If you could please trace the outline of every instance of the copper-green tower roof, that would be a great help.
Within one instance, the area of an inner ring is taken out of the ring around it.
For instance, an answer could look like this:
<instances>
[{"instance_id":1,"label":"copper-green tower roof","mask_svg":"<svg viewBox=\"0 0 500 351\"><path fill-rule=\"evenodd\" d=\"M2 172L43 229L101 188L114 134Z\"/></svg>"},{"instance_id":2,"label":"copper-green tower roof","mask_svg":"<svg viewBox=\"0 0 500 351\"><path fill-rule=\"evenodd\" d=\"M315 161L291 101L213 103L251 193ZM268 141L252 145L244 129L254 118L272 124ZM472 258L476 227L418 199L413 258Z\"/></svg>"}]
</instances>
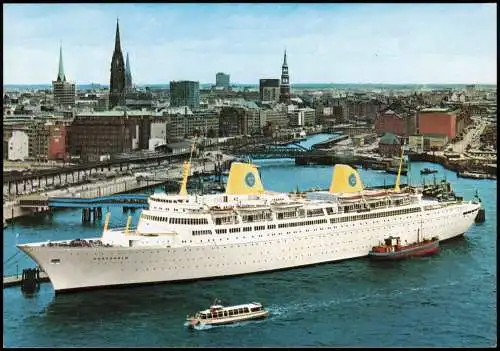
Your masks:
<instances>
[{"instance_id":1,"label":"copper-green tower roof","mask_svg":"<svg viewBox=\"0 0 500 351\"><path fill-rule=\"evenodd\" d=\"M60 52L59 67L57 79L57 81L66 81L65 75L64 72L63 64L62 51L62 43L60 46Z\"/></svg>"}]
</instances>

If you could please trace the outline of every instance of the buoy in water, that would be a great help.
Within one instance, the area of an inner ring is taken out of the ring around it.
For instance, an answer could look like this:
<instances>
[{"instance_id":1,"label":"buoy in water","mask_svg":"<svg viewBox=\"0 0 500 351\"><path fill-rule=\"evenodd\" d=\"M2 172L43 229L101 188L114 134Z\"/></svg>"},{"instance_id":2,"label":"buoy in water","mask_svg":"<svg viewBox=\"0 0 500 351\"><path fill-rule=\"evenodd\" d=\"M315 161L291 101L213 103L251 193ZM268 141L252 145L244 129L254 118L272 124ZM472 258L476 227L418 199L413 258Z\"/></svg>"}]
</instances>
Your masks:
<instances>
[{"instance_id":1,"label":"buoy in water","mask_svg":"<svg viewBox=\"0 0 500 351\"><path fill-rule=\"evenodd\" d=\"M23 293L26 293L30 294L35 292L39 290L40 286L40 283L39 270L36 268L32 269L23 269L21 285L21 289Z\"/></svg>"}]
</instances>

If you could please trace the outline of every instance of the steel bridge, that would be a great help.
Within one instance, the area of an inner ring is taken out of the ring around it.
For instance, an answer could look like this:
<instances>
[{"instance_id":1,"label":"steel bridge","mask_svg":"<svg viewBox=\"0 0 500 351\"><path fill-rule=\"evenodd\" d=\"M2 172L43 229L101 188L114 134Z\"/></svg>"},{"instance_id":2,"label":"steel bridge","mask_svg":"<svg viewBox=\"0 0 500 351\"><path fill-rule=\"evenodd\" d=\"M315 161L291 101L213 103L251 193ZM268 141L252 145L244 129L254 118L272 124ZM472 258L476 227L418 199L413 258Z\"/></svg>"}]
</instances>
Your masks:
<instances>
[{"instance_id":1,"label":"steel bridge","mask_svg":"<svg viewBox=\"0 0 500 351\"><path fill-rule=\"evenodd\" d=\"M248 157L256 159L279 158L294 158L300 155L307 154L311 152L317 153L317 151L313 151L300 145L296 143L292 143L295 147L286 147L279 145L259 145L252 147L248 146L236 149L231 150L232 154L238 157Z\"/></svg>"}]
</instances>

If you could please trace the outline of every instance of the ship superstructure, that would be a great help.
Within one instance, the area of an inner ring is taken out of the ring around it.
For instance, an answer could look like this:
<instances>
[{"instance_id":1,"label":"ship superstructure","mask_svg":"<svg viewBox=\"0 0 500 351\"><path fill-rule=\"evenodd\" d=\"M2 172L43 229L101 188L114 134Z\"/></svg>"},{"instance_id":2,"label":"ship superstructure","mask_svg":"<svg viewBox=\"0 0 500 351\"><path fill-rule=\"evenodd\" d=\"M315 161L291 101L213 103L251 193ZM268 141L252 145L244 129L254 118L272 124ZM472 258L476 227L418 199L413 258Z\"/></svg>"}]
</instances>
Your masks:
<instances>
[{"instance_id":1,"label":"ship superstructure","mask_svg":"<svg viewBox=\"0 0 500 351\"><path fill-rule=\"evenodd\" d=\"M457 200L444 202L424 199L419 191L400 191L398 184L394 190L365 190L357 171L346 165L334 165L330 190L305 193L281 193L265 191L255 165L234 162L231 167L225 194L189 195L184 189L177 195L155 194L149 198L149 208L142 211L136 228L107 228L108 217L101 237L84 240L31 243L18 246L45 270L57 292L107 286L188 280L269 271L366 256L373 247L391 235L399 237L402 243L415 241L414 234L420 231L423 235L436 236L442 241L464 234L472 224L480 206L478 202ZM185 178L189 172L189 165L185 164Z\"/></svg>"}]
</instances>

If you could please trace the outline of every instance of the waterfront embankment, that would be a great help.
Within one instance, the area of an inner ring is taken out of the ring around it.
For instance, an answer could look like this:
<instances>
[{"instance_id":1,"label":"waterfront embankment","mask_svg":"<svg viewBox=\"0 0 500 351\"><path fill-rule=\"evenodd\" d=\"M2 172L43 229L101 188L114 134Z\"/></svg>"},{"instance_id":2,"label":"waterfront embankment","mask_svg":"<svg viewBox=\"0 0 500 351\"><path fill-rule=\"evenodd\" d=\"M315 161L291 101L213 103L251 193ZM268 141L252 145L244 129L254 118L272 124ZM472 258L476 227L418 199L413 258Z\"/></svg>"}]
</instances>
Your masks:
<instances>
[{"instance_id":1,"label":"waterfront embankment","mask_svg":"<svg viewBox=\"0 0 500 351\"><path fill-rule=\"evenodd\" d=\"M451 159L443 155L435 155L428 153L416 153L408 155L409 159L411 162L415 161L436 163L441 165L449 170L459 173L467 172L472 173L479 173L497 176L497 169L496 164L493 164L484 162L480 162L476 160L467 158L463 159Z\"/></svg>"}]
</instances>

